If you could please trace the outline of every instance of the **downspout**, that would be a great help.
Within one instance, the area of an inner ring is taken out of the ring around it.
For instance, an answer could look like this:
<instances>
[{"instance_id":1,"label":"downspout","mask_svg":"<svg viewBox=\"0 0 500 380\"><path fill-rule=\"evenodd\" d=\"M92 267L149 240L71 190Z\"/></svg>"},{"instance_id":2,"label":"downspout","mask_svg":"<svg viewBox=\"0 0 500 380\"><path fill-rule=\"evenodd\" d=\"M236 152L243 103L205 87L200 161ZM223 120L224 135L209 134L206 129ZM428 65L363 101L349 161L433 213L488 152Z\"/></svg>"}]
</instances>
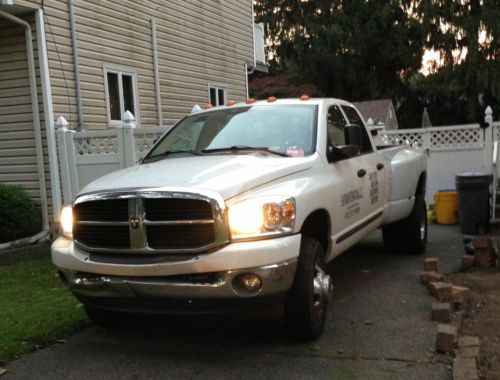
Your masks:
<instances>
[{"instance_id":1,"label":"downspout","mask_svg":"<svg viewBox=\"0 0 500 380\"><path fill-rule=\"evenodd\" d=\"M154 18L149 21L151 22L152 44L153 54L154 74L155 84L156 104L157 112L158 126L163 127L163 120L161 104L160 78L159 74L158 55L158 51L156 35L156 22Z\"/></svg>"},{"instance_id":2,"label":"downspout","mask_svg":"<svg viewBox=\"0 0 500 380\"><path fill-rule=\"evenodd\" d=\"M32 113L34 133L36 145L37 168L40 187L40 200L42 212L42 231L31 237L11 242L0 244L0 250L6 249L15 246L33 243L43 238L49 234L48 212L47 201L47 192L45 178L44 162L41 133L37 83L35 65L31 26L29 23L19 18L4 11L0 10L0 16L22 26L25 30L25 34L27 55L30 86L30 91L32 106Z\"/></svg>"},{"instance_id":3,"label":"downspout","mask_svg":"<svg viewBox=\"0 0 500 380\"><path fill-rule=\"evenodd\" d=\"M45 125L50 172L51 187L52 195L53 221L58 222L60 213L61 199L60 180L55 132L51 85L47 52L47 48L45 35L44 14L42 9L36 10L36 24L39 60L39 68L42 91L42 96L44 108Z\"/></svg>"},{"instance_id":4,"label":"downspout","mask_svg":"<svg viewBox=\"0 0 500 380\"><path fill-rule=\"evenodd\" d=\"M252 32L253 54L253 63L251 64L245 63L244 67L245 71L245 79L246 93L246 97L249 98L249 91L248 76L254 73L256 65L255 43L255 18L254 7L254 3L252 0L251 4L252 22L251 28L252 26ZM249 69L250 66L250 71Z\"/></svg>"},{"instance_id":5,"label":"downspout","mask_svg":"<svg viewBox=\"0 0 500 380\"><path fill-rule=\"evenodd\" d=\"M74 5L73 0L68 0L68 4L70 27L71 31L73 59L75 75L76 90L78 121L77 131L82 131L84 126L83 117L83 113L81 93L80 78L80 72L77 41L76 28L74 12Z\"/></svg>"}]
</instances>

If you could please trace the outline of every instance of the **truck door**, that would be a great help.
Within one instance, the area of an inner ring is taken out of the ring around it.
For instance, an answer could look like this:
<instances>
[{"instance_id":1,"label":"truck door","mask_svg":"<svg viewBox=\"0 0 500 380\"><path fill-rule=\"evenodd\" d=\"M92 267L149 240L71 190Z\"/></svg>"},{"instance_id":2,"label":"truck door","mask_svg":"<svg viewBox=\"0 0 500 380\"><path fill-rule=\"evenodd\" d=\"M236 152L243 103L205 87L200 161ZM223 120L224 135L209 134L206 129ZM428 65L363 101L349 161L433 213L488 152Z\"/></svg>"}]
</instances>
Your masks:
<instances>
[{"instance_id":1,"label":"truck door","mask_svg":"<svg viewBox=\"0 0 500 380\"><path fill-rule=\"evenodd\" d=\"M367 173L363 176L364 182L363 186L366 191L366 198L363 204L363 213L369 220L373 220L381 216L385 202L386 196L385 192L386 188L385 181L385 177L386 169L384 165L385 161L383 156L374 150L372 143L366 128L359 114L355 108L350 106L342 105L340 106L350 124L354 124L361 127L362 137L362 141L360 149L360 153L362 161L363 170Z\"/></svg>"},{"instance_id":2,"label":"truck door","mask_svg":"<svg viewBox=\"0 0 500 380\"><path fill-rule=\"evenodd\" d=\"M334 244L346 243L356 232L355 230L366 216L365 206L367 197L366 176L358 175L366 168L365 159L361 154L353 157L333 161L328 163L327 169L331 180L332 191L330 201L330 212L333 217L332 224L332 236ZM328 108L327 123L327 147L337 147L346 145L346 130L347 120L341 110L339 105L332 105Z\"/></svg>"}]
</instances>

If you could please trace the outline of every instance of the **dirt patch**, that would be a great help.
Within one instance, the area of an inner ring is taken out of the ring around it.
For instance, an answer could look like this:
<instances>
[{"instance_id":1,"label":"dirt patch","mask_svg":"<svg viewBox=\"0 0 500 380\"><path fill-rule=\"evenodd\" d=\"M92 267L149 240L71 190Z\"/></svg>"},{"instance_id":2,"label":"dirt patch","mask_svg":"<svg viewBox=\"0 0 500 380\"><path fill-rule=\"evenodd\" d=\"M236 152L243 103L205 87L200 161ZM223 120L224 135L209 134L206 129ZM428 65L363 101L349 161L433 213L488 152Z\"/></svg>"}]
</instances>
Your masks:
<instances>
[{"instance_id":1,"label":"dirt patch","mask_svg":"<svg viewBox=\"0 0 500 380\"><path fill-rule=\"evenodd\" d=\"M500 380L500 272L496 269L482 270L476 270L465 272L456 273L449 276L452 283L470 288L472 292L472 301L466 306L464 317L461 326L460 335L465 336L480 336L481 362L481 374L485 379L492 380Z\"/></svg>"}]
</instances>

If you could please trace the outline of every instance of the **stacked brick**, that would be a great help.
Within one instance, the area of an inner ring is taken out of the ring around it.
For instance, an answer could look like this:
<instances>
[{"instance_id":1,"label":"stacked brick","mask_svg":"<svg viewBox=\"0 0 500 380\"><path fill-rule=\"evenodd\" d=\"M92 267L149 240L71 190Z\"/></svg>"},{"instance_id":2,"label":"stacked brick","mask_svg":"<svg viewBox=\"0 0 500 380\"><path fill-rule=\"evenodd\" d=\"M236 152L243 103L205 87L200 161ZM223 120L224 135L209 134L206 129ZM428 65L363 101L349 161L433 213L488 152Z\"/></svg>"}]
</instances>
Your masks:
<instances>
[{"instance_id":1,"label":"stacked brick","mask_svg":"<svg viewBox=\"0 0 500 380\"><path fill-rule=\"evenodd\" d=\"M479 379L478 371L480 354L479 345L479 338L475 337L458 337L458 328L460 325L459 317L461 313L456 313L457 319L452 323L454 311L467 302L471 297L471 293L468 288L454 285L449 282L445 281L444 276L439 273L439 264L437 258L426 258L424 262L424 272L422 272L420 277L421 281L429 290L436 300L432 305L431 320L438 322L435 346L436 351L442 353L455 354L453 366L453 376L454 380L470 380ZM475 261L474 256L470 256Z\"/></svg>"},{"instance_id":2,"label":"stacked brick","mask_svg":"<svg viewBox=\"0 0 500 380\"><path fill-rule=\"evenodd\" d=\"M500 243L497 236L496 238L490 237L477 237L473 239L474 255L464 255L462 258L462 267L465 269L470 268L475 266L482 267L500 267L500 258L498 254Z\"/></svg>"}]
</instances>

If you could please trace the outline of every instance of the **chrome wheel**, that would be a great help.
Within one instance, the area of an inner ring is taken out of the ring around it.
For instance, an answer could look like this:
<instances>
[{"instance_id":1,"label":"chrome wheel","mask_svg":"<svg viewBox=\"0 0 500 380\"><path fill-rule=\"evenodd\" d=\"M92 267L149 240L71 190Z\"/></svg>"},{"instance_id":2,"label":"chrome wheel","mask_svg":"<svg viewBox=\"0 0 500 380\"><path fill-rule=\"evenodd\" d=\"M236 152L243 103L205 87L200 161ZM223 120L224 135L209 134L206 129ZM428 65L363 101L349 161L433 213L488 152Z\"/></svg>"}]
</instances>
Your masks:
<instances>
[{"instance_id":1,"label":"chrome wheel","mask_svg":"<svg viewBox=\"0 0 500 380\"><path fill-rule=\"evenodd\" d=\"M422 219L421 217L420 226L420 240L423 241L425 240L426 236L426 227L427 229L426 217L424 213Z\"/></svg>"},{"instance_id":2,"label":"chrome wheel","mask_svg":"<svg viewBox=\"0 0 500 380\"><path fill-rule=\"evenodd\" d=\"M331 277L327 274L319 263L316 263L314 268L313 287L313 307L314 313L317 318L320 318L326 306L326 304L330 302L331 296L333 290L333 286L331 281Z\"/></svg>"}]
</instances>

